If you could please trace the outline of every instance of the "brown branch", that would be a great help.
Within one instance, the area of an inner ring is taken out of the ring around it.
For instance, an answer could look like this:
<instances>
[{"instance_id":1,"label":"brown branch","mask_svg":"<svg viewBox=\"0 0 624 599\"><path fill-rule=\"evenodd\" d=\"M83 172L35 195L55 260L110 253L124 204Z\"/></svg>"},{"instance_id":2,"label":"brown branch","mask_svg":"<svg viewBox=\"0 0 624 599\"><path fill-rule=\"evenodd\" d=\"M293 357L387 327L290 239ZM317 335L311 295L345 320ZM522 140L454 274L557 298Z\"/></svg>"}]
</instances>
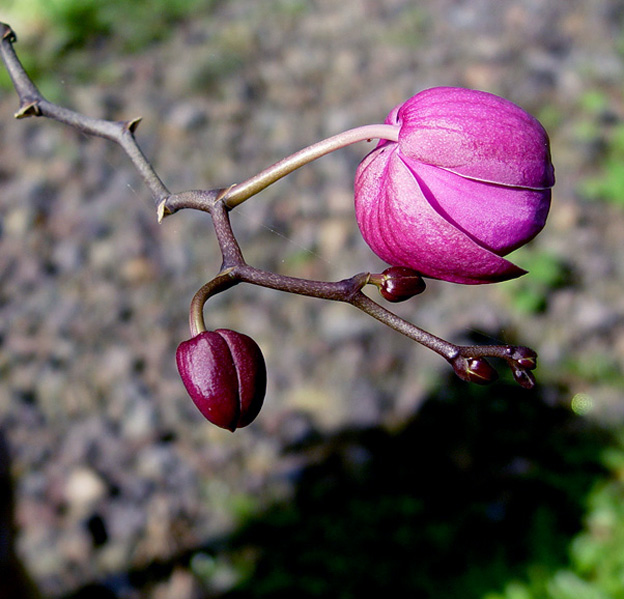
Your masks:
<instances>
[{"instance_id":1,"label":"brown branch","mask_svg":"<svg viewBox=\"0 0 624 599\"><path fill-rule=\"evenodd\" d=\"M368 297L362 290L373 278L370 273L360 273L350 278L335 282L317 281L282 275L253 267L246 263L230 225L227 205L221 202L199 192L192 192L196 194L194 204L211 213L223 255L223 265L220 273L198 290L191 303L190 320L193 334L206 329L203 317L203 308L209 298L239 283L244 282L276 290L327 300L344 302L351 305L400 333L433 351L448 361L459 377L467 381L483 384L491 382L497 378L497 374L484 358L499 358L506 361L516 381L525 388L532 388L536 382L531 371L536 367L536 353L531 349L521 346L496 345L480 346L460 346L440 338L399 317Z\"/></svg>"},{"instance_id":2,"label":"brown branch","mask_svg":"<svg viewBox=\"0 0 624 599\"><path fill-rule=\"evenodd\" d=\"M170 192L158 176L141 150L134 135L141 118L125 121L110 121L87 116L57 105L46 100L27 74L15 52L13 45L17 40L15 34L9 25L0 22L0 54L10 76L20 101L20 106L14 117L19 119L35 116L46 117L73 127L86 134L101 137L118 143L126 153L150 190L156 203L159 204L169 196Z\"/></svg>"},{"instance_id":3,"label":"brown branch","mask_svg":"<svg viewBox=\"0 0 624 599\"><path fill-rule=\"evenodd\" d=\"M231 227L228 213L230 209L273 182L309 161L345 145L373 136L393 136L395 130L388 131L386 125L359 128L318 143L281 161L244 183L224 189L186 191L172 195L160 179L142 152L133 135L141 119L126 121L110 121L86 116L47 101L26 73L13 48L17 37L8 25L0 23L0 55L6 66L20 100L20 106L14 117L44 116L73 127L84 133L104 138L118 143L127 154L149 188L157 205L159 222L164 217L186 208L208 212L211 216L222 255L222 265L219 274L200 289L192 300L190 314L191 331L194 335L205 329L203 318L203 307L210 297L241 282L245 282L277 290L324 299L348 303L393 329L434 351L447 360L462 379L479 383L488 383L496 378L496 373L484 358L490 357L501 358L508 363L517 382L528 389L536 383L531 371L536 367L536 355L533 350L520 346L459 346L439 338L404 320L375 302L362 292L364 286L378 280L381 275L362 273L338 282L315 281L280 275L247 265Z\"/></svg>"}]
</instances>

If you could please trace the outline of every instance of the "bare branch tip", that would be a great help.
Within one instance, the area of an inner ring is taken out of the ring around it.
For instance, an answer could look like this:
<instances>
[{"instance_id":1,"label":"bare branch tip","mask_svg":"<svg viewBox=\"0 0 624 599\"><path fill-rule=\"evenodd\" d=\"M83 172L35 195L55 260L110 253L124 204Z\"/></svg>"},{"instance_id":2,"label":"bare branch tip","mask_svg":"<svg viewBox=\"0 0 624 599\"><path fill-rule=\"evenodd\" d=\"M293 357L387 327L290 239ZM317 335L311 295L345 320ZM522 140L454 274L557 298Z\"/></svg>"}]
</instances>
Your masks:
<instances>
[{"instance_id":1,"label":"bare branch tip","mask_svg":"<svg viewBox=\"0 0 624 599\"><path fill-rule=\"evenodd\" d=\"M126 122L125 124L125 128L132 133L134 133L138 127L138 126L142 120L142 117L138 117L136 118Z\"/></svg>"},{"instance_id":2,"label":"bare branch tip","mask_svg":"<svg viewBox=\"0 0 624 599\"><path fill-rule=\"evenodd\" d=\"M2 41L6 41L9 43L14 43L17 41L17 37L13 29L9 25L4 23L0 23L0 30L2 33Z\"/></svg>"},{"instance_id":3,"label":"bare branch tip","mask_svg":"<svg viewBox=\"0 0 624 599\"><path fill-rule=\"evenodd\" d=\"M173 213L167 205L168 198L163 199L158 205L157 210L157 219L159 224L162 223L163 219Z\"/></svg>"},{"instance_id":4,"label":"bare branch tip","mask_svg":"<svg viewBox=\"0 0 624 599\"><path fill-rule=\"evenodd\" d=\"M14 118L18 119L27 118L33 116L41 116L41 110L38 101L35 100L22 105L19 109L14 115Z\"/></svg>"}]
</instances>

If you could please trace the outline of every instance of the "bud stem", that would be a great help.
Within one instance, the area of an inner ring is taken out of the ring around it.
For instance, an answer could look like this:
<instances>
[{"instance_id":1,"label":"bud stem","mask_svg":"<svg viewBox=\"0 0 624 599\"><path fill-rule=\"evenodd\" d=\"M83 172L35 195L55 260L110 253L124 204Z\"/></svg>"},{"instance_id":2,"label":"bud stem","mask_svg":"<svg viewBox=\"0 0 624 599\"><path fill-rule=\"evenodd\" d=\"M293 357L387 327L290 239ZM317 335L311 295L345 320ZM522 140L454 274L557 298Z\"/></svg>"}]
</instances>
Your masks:
<instances>
[{"instance_id":1,"label":"bud stem","mask_svg":"<svg viewBox=\"0 0 624 599\"><path fill-rule=\"evenodd\" d=\"M283 159L247 180L232 187L220 198L228 208L233 208L261 191L273 183L297 169L325 155L334 151L362 141L369 141L373 139L382 139L397 141L399 129L397 126L386 124L374 124L363 126L348 130L323 140L305 148Z\"/></svg>"},{"instance_id":2,"label":"bud stem","mask_svg":"<svg viewBox=\"0 0 624 599\"><path fill-rule=\"evenodd\" d=\"M214 278L202 286L195 294L191 302L189 313L189 324L191 336L194 337L207 330L203 315L203 309L206 302L210 297L227 289L237 284L239 281L231 276L233 268L228 268L223 270Z\"/></svg>"}]
</instances>

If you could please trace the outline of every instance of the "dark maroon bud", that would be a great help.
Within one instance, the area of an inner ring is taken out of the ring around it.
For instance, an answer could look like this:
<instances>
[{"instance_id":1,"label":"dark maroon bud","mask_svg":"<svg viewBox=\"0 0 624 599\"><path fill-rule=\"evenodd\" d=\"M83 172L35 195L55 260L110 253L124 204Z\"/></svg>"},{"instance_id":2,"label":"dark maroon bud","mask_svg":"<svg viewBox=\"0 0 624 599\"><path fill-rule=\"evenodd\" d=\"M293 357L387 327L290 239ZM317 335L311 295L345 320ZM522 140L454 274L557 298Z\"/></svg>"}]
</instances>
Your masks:
<instances>
[{"instance_id":1,"label":"dark maroon bud","mask_svg":"<svg viewBox=\"0 0 624 599\"><path fill-rule=\"evenodd\" d=\"M378 285L380 293L387 301L394 302L401 302L421 293L425 290L426 286L425 282L422 277L417 271L404 267L395 266L388 268L382 272L377 283L376 276L371 277L371 282Z\"/></svg>"},{"instance_id":2,"label":"dark maroon bud","mask_svg":"<svg viewBox=\"0 0 624 599\"><path fill-rule=\"evenodd\" d=\"M525 389L531 389L536 385L536 380L532 372L523 369L517 368L512 370L513 376L515 381Z\"/></svg>"},{"instance_id":3,"label":"dark maroon bud","mask_svg":"<svg viewBox=\"0 0 624 599\"><path fill-rule=\"evenodd\" d=\"M204 417L217 426L233 431L249 424L256 418L262 406L266 389L266 365L260 349L254 340L248 336L228 329L219 329L215 331L205 331L178 346L176 354L177 367L185 387L193 401Z\"/></svg>"},{"instance_id":4,"label":"dark maroon bud","mask_svg":"<svg viewBox=\"0 0 624 599\"><path fill-rule=\"evenodd\" d=\"M527 347L519 346L515 347L513 353L511 357L521 369L534 370L537 366L537 353L533 350Z\"/></svg>"},{"instance_id":5,"label":"dark maroon bud","mask_svg":"<svg viewBox=\"0 0 624 599\"><path fill-rule=\"evenodd\" d=\"M498 375L495 369L483 358L465 358L461 357L455 359L452 363L455 372L462 380L478 384L488 384L498 379Z\"/></svg>"}]
</instances>

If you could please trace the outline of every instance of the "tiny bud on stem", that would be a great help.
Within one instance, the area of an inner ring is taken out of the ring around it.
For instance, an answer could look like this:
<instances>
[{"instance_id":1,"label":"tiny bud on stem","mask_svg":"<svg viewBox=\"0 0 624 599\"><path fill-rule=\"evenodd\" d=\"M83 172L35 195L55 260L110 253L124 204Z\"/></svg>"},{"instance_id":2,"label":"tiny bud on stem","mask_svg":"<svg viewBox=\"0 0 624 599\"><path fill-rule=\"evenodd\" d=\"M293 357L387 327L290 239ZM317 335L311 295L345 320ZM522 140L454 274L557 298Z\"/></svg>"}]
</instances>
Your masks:
<instances>
[{"instance_id":1,"label":"tiny bud on stem","mask_svg":"<svg viewBox=\"0 0 624 599\"><path fill-rule=\"evenodd\" d=\"M490 364L483 358L478 358L458 356L451 363L455 372L461 379L465 381L484 385L493 382L498 379L498 374Z\"/></svg>"},{"instance_id":2,"label":"tiny bud on stem","mask_svg":"<svg viewBox=\"0 0 624 599\"><path fill-rule=\"evenodd\" d=\"M401 302L421 293L425 290L426 286L425 282L422 277L417 271L404 267L393 266L388 268L378 275L371 275L368 282L377 286L381 295L388 301L395 303Z\"/></svg>"}]
</instances>

